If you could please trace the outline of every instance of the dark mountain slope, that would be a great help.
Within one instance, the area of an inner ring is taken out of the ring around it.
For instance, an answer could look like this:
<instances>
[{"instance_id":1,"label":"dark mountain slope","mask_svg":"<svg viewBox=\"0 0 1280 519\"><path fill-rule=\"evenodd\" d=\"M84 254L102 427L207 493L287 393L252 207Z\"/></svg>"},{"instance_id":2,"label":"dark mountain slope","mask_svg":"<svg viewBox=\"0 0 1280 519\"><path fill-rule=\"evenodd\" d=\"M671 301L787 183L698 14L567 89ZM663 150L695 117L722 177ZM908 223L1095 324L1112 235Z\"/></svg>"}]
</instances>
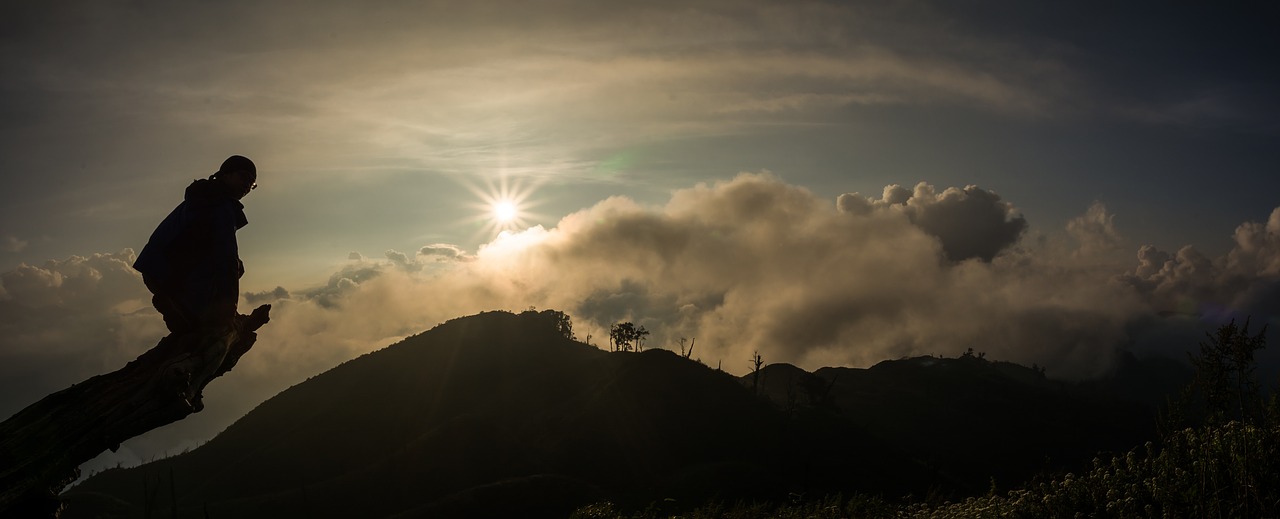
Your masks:
<instances>
[{"instance_id":1,"label":"dark mountain slope","mask_svg":"<svg viewBox=\"0 0 1280 519\"><path fill-rule=\"evenodd\" d=\"M239 517L323 516L350 517L482 515L519 512L521 516L563 516L577 506L602 498L642 503L667 497L693 501L715 496L727 498L800 490L864 489L899 494L924 485L926 474L903 453L873 440L841 418L795 421L752 395L731 376L659 349L640 353L607 353L560 336L552 312L514 314L495 312L454 320L380 351L360 357L287 390L264 403L208 443L187 454L130 469L105 471L68 492L68 517L110 516L109 507L141 516L144 507L167 512L171 507L169 477L182 516ZM145 477L164 491L147 500L142 493Z\"/></svg>"},{"instance_id":2,"label":"dark mountain slope","mask_svg":"<svg viewBox=\"0 0 1280 519\"><path fill-rule=\"evenodd\" d=\"M761 392L782 409L823 409L843 417L878 440L914 454L916 458L936 471L940 481L950 482L957 488L973 493L987 489L992 478L1002 485L1018 484L1044 470L1072 470L1085 466L1099 451L1124 451L1155 437L1155 408L1144 404L1158 388L1139 386L1144 379L1158 381L1166 392L1177 385L1169 371L1157 368L1140 369L1130 357L1117 376L1083 385L1045 379L1039 371L1014 364L968 356L954 359L924 357L886 361L867 369L823 368L812 374L790 365L770 365L761 370ZM753 375L746 375L739 382L751 388ZM1137 387L1146 391L1135 397Z\"/></svg>"}]
</instances>

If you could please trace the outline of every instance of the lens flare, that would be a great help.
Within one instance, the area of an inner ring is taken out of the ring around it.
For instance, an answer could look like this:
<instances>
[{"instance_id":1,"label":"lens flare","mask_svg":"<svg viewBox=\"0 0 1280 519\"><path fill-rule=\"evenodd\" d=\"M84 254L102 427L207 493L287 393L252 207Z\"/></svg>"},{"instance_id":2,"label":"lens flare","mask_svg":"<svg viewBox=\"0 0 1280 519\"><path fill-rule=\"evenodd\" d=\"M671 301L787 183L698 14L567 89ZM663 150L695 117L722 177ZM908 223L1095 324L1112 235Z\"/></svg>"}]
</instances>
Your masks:
<instances>
[{"instance_id":1,"label":"lens flare","mask_svg":"<svg viewBox=\"0 0 1280 519\"><path fill-rule=\"evenodd\" d=\"M519 212L516 204L512 201L504 200L496 202L493 206L493 216L496 221L501 224L507 224L512 222L517 219Z\"/></svg>"},{"instance_id":2,"label":"lens flare","mask_svg":"<svg viewBox=\"0 0 1280 519\"><path fill-rule=\"evenodd\" d=\"M546 217L537 213L538 200L532 196L537 186L535 181L528 179L516 179L503 175L496 178L483 179L481 185L464 182L465 187L478 198L469 205L478 211L465 218L473 226L476 234L474 238L485 242L494 238L504 232L519 232L535 224Z\"/></svg>"}]
</instances>

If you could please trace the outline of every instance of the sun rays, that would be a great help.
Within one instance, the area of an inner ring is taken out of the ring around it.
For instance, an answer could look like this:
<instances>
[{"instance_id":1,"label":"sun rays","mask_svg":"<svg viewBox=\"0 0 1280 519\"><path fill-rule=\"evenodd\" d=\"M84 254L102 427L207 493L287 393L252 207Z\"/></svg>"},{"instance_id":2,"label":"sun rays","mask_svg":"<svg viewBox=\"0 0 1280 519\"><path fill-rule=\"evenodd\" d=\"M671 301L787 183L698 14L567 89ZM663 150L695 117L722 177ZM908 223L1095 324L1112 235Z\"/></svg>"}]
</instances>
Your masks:
<instances>
[{"instance_id":1,"label":"sun rays","mask_svg":"<svg viewBox=\"0 0 1280 519\"><path fill-rule=\"evenodd\" d=\"M505 176L496 179L488 178L483 186L477 185L466 186L478 200L467 205L477 211L466 219L476 227L477 238L489 240L504 232L513 232L523 230L542 217L533 211L540 203L532 197L537 185L530 182Z\"/></svg>"}]
</instances>

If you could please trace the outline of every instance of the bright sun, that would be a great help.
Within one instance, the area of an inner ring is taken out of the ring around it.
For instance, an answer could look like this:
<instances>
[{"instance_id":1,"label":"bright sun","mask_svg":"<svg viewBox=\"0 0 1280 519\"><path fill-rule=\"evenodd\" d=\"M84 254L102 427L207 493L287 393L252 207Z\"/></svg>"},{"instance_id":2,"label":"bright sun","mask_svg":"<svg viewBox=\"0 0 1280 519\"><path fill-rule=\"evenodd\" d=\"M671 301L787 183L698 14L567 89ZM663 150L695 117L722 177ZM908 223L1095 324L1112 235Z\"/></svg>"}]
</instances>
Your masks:
<instances>
[{"instance_id":1,"label":"bright sun","mask_svg":"<svg viewBox=\"0 0 1280 519\"><path fill-rule=\"evenodd\" d=\"M536 212L539 202L532 196L537 187L537 183L513 178L503 175L497 178L485 178L485 185L469 185L465 186L479 199L468 205L477 211L464 219L474 225L478 239L489 240L504 232L518 232L530 226L532 222L545 217Z\"/></svg>"},{"instance_id":2,"label":"bright sun","mask_svg":"<svg viewBox=\"0 0 1280 519\"><path fill-rule=\"evenodd\" d=\"M497 222L505 224L514 221L518 215L518 210L514 202L510 201L499 201L493 204L493 215Z\"/></svg>"}]
</instances>

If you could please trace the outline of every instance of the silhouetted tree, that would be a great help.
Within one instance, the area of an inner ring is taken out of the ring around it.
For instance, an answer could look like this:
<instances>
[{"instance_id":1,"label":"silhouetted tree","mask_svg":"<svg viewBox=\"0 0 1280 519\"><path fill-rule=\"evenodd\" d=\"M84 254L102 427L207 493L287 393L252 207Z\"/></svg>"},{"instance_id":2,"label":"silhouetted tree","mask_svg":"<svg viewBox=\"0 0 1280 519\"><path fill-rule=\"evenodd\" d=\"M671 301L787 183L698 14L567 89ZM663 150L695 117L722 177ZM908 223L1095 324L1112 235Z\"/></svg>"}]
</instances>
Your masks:
<instances>
[{"instance_id":1,"label":"silhouetted tree","mask_svg":"<svg viewBox=\"0 0 1280 519\"><path fill-rule=\"evenodd\" d=\"M685 345L687 340L684 336L680 338L681 350L681 355L687 359L691 357L694 347L696 344L696 338L692 339L692 343L691 341L686 352Z\"/></svg>"},{"instance_id":2,"label":"silhouetted tree","mask_svg":"<svg viewBox=\"0 0 1280 519\"><path fill-rule=\"evenodd\" d=\"M610 335L611 351L626 351L629 347L628 335L626 328L631 323L616 323L610 326Z\"/></svg>"},{"instance_id":3,"label":"silhouetted tree","mask_svg":"<svg viewBox=\"0 0 1280 519\"><path fill-rule=\"evenodd\" d=\"M643 342L650 333L642 326L637 327L632 322L625 322L612 325L610 331L610 337L613 351L641 351L643 347Z\"/></svg>"},{"instance_id":4,"label":"silhouetted tree","mask_svg":"<svg viewBox=\"0 0 1280 519\"><path fill-rule=\"evenodd\" d=\"M556 321L556 327L558 332L567 339L572 340L576 339L573 330L571 318L566 313L559 311L551 311Z\"/></svg>"},{"instance_id":5,"label":"silhouetted tree","mask_svg":"<svg viewBox=\"0 0 1280 519\"><path fill-rule=\"evenodd\" d=\"M565 312L548 309L540 312L532 305L519 314L522 316L529 316L535 319L540 323L548 323L556 328L558 333L567 339L572 340L576 339L573 331L572 320Z\"/></svg>"},{"instance_id":6,"label":"silhouetted tree","mask_svg":"<svg viewBox=\"0 0 1280 519\"><path fill-rule=\"evenodd\" d=\"M762 357L757 350L754 354L752 359L753 369L752 373L753 377L753 390L758 396L759 392L759 380L761 368L763 364Z\"/></svg>"},{"instance_id":7,"label":"silhouetted tree","mask_svg":"<svg viewBox=\"0 0 1280 519\"><path fill-rule=\"evenodd\" d=\"M614 351L631 351L636 331L634 324L630 322L612 324L610 331L610 336Z\"/></svg>"},{"instance_id":8,"label":"silhouetted tree","mask_svg":"<svg viewBox=\"0 0 1280 519\"><path fill-rule=\"evenodd\" d=\"M1205 419L1210 425L1234 420L1254 422L1262 418L1265 408L1254 373L1256 364L1253 353L1265 348L1267 325L1255 336L1248 335L1249 319L1239 328L1234 321L1220 327L1213 334L1205 333L1209 341L1199 343L1199 353L1188 354L1197 373L1190 389L1190 397L1197 398L1204 405Z\"/></svg>"}]
</instances>

